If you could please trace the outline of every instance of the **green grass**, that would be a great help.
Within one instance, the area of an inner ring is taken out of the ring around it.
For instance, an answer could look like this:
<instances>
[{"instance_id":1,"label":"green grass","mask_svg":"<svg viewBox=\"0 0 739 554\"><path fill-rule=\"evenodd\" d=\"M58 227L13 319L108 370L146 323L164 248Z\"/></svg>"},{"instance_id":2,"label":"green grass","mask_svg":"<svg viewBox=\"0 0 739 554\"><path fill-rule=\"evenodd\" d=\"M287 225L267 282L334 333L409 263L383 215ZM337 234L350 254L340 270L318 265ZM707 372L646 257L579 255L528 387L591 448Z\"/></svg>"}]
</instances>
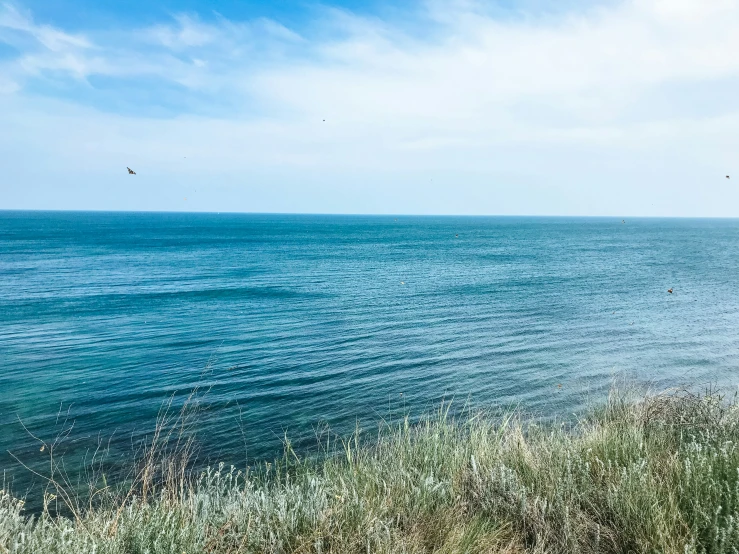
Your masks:
<instances>
[{"instance_id":1,"label":"green grass","mask_svg":"<svg viewBox=\"0 0 739 554\"><path fill-rule=\"evenodd\" d=\"M23 516L21 502L4 493L0 497L0 552L20 553L284 553L431 553L521 553L720 553L739 552L739 409L715 395L695 396L685 393L647 397L636 402L614 394L603 406L573 425L535 426L514 415L502 418L476 414L453 420L444 409L414 425L406 421L369 436L359 434L326 446L320 457L300 460L287 443L284 458L257 471L242 472L220 466L190 480L175 462L163 464L164 457L149 456L126 490L98 487L91 492L95 499L83 507L55 480L54 500L67 502L68 516L52 515L50 511L33 518Z\"/></svg>"}]
</instances>

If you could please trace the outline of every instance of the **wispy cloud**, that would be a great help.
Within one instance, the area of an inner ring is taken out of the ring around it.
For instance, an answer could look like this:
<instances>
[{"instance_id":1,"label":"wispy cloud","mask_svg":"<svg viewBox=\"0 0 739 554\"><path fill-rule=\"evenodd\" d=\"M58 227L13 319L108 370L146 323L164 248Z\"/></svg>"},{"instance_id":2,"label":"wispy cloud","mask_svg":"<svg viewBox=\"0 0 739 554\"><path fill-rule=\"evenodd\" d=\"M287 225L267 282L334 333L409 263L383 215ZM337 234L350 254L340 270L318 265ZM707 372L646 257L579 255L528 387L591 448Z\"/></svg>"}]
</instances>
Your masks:
<instances>
[{"instance_id":1,"label":"wispy cloud","mask_svg":"<svg viewBox=\"0 0 739 554\"><path fill-rule=\"evenodd\" d=\"M216 40L221 34L217 28L213 26L203 24L196 20L186 15L180 15L175 17L178 26L168 25L158 25L152 28L144 30L143 36L148 37L155 43L158 43L169 49L177 51L186 50L192 48L202 47Z\"/></svg>"},{"instance_id":2,"label":"wispy cloud","mask_svg":"<svg viewBox=\"0 0 739 554\"><path fill-rule=\"evenodd\" d=\"M82 121L102 137L91 149L109 163L117 150L135 153L160 172L173 152L198 150L201 170L216 169L231 183L247 170L288 180L315 170L338 191L354 171L405 179L429 170L475 174L478 201L466 211L508 211L526 204L522 195L547 186L560 203L531 201L529 212L623 211L631 205L614 190L615 179L642 180L643 199L634 189L633 206L646 213L654 203L676 213L727 213L726 194L737 194L722 188L723 199L659 201L668 183L653 181L654 174L670 175L670 185L688 193L697 175L727 172L739 143L739 56L739 3L733 0L627 0L551 13L530 6L503 17L478 2L426 2L400 20L364 17L339 9L321 9L312 23L292 30L272 20L230 21L217 14L176 14L170 21L124 33L112 28L73 33L34 21L33 16L14 4L0 7L0 40L12 45L19 54L4 61L0 92L24 119L37 118L48 128ZM141 87L141 116L119 115L117 99L133 86ZM68 79L86 82L87 93L60 97L54 83ZM366 188L342 195L350 212L365 204ZM481 183L525 183L520 196L515 190L491 193ZM30 148L60 151L36 135L21 133ZM419 211L445 211L449 205L440 192L438 204L418 201ZM413 195L423 194L416 185L396 208L414 212ZM599 166L612 173L598 191L591 173ZM170 119L150 120L150 107L164 104ZM49 118L46 110L66 106L60 119ZM134 141L125 140L110 127L141 137ZM114 79L114 85L99 88L94 78ZM279 195L264 204L272 209L280 204ZM8 115L5 125L21 125ZM90 140L78 135L74 140L89 144ZM35 101L27 100L32 87Z\"/></svg>"},{"instance_id":3,"label":"wispy cloud","mask_svg":"<svg viewBox=\"0 0 739 554\"><path fill-rule=\"evenodd\" d=\"M81 36L67 33L48 25L40 25L35 23L31 14L21 10L13 4L5 3L0 10L0 29L4 29L3 39L12 43L12 32L17 32L27 34L47 49L55 52L67 50L71 48L89 48L91 45L88 40Z\"/></svg>"}]
</instances>

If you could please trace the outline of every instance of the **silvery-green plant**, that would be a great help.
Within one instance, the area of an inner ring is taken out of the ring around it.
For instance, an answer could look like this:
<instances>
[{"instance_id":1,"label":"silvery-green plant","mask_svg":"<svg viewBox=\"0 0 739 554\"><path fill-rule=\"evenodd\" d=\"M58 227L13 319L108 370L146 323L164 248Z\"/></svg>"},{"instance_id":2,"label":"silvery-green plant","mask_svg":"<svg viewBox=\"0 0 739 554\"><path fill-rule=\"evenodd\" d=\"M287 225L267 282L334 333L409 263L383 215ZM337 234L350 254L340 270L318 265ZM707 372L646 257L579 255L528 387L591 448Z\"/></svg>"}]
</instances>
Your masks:
<instances>
[{"instance_id":1,"label":"silvery-green plant","mask_svg":"<svg viewBox=\"0 0 739 554\"><path fill-rule=\"evenodd\" d=\"M48 509L34 518L24 514L22 503L7 492L0 493L0 553L230 553L524 553L729 553L739 551L739 420L737 407L714 394L696 396L685 393L651 396L635 401L614 393L605 405L573 424L534 425L515 414L500 418L480 413L451 418L447 407L413 424L407 419L371 435L358 431L314 457L301 459L286 440L284 458L259 468L243 471L218 465L192 478L183 468L183 457L168 461L149 454L150 463L167 471L137 470L134 475L148 475L94 503L74 502L76 513L52 514ZM165 457L178 452L159 445L159 453Z\"/></svg>"}]
</instances>

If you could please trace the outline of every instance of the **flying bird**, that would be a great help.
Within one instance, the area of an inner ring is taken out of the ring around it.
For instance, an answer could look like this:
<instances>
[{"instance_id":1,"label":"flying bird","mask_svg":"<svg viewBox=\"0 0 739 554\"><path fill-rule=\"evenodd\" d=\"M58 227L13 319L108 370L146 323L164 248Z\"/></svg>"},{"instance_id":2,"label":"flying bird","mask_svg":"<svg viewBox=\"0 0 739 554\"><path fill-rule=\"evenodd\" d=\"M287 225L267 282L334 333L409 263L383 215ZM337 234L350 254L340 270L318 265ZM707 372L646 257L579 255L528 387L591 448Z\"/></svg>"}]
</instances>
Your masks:
<instances>
[{"instance_id":1,"label":"flying bird","mask_svg":"<svg viewBox=\"0 0 739 554\"><path fill-rule=\"evenodd\" d=\"M673 289L671 287L667 292L671 294L673 293Z\"/></svg>"},{"instance_id":2,"label":"flying bird","mask_svg":"<svg viewBox=\"0 0 739 554\"><path fill-rule=\"evenodd\" d=\"M730 176L728 175L726 175L726 179L730 179Z\"/></svg>"},{"instance_id":3,"label":"flying bird","mask_svg":"<svg viewBox=\"0 0 739 554\"><path fill-rule=\"evenodd\" d=\"M136 172L134 171L129 167L127 167L128 173L128 174L132 175L136 175Z\"/></svg>"}]
</instances>

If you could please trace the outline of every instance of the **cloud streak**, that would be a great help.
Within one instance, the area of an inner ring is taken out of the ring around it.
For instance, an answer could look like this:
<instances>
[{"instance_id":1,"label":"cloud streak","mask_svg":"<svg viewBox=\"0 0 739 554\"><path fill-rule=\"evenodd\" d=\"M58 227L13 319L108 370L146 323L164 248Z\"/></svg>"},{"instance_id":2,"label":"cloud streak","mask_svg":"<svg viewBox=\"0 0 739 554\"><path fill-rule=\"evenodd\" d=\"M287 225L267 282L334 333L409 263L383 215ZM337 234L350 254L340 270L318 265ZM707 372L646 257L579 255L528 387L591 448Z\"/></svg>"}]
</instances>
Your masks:
<instances>
[{"instance_id":1,"label":"cloud streak","mask_svg":"<svg viewBox=\"0 0 739 554\"><path fill-rule=\"evenodd\" d=\"M36 22L29 13L7 3L0 11L0 40L18 50L18 56L4 59L0 85L1 123L17 133L8 148L64 165L95 157L80 178L93 182L105 174L105 167L133 157L160 180L161 191L217 174L224 191L196 209L214 209L226 197L234 209L285 211L367 211L408 212L738 215L736 191L724 187L703 195L705 183L730 170L739 142L739 56L739 1L631 0L558 13L524 10L504 18L473 2L434 2L419 4L415 13L396 20L360 16L337 9L319 9L315 20L298 31L269 20L230 21L216 14L178 14L170 21L128 32L99 29L77 34ZM69 200L90 207L115 207L102 190L88 198ZM120 99L131 97L135 88L141 113L119 113ZM188 170L173 165L181 152L197 152ZM163 200L140 204L141 209L185 209ZM48 138L73 127L64 147ZM28 206L28 197L13 195L17 207ZM81 84L82 92L68 92L69 82ZM164 116L152 117L155 107L162 107ZM374 193L388 200L367 202ZM431 184L429 171L443 176ZM19 170L18 182L32 178ZM461 190L456 201L447 188Z\"/></svg>"}]
</instances>

